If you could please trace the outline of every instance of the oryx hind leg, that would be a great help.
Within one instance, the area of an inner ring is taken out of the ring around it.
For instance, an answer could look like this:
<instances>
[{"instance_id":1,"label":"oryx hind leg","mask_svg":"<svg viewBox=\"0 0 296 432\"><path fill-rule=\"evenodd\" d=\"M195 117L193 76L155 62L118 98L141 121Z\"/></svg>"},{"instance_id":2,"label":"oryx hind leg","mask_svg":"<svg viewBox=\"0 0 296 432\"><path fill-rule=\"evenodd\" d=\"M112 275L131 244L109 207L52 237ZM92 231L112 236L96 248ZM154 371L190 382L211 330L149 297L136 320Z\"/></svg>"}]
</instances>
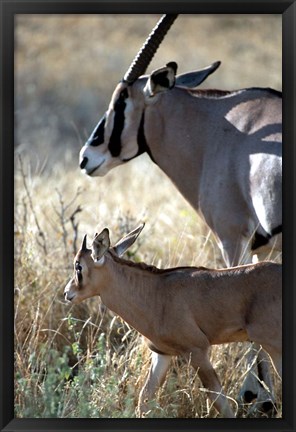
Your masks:
<instances>
[{"instance_id":1,"label":"oryx hind leg","mask_svg":"<svg viewBox=\"0 0 296 432\"><path fill-rule=\"evenodd\" d=\"M262 347L267 351L270 356L274 368L278 375L281 380L282 378L282 350L278 348L267 346Z\"/></svg>"}]
</instances>

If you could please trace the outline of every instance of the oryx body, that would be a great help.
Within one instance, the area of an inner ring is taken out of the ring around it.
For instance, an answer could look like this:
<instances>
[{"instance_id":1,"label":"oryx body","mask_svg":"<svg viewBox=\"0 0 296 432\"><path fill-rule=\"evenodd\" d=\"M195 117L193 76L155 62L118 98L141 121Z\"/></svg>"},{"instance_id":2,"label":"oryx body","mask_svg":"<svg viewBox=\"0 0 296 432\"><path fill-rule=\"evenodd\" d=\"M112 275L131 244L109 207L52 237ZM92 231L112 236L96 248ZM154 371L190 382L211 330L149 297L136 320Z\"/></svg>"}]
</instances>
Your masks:
<instances>
[{"instance_id":1,"label":"oryx body","mask_svg":"<svg viewBox=\"0 0 296 432\"><path fill-rule=\"evenodd\" d=\"M121 82L115 91L109 108L103 120L95 130L81 152L81 161L84 171L91 175L104 175L113 167L130 160L146 150L154 161L171 179L183 195L202 217L217 237L227 264L238 264L248 249L256 253L262 246L274 247L273 239L281 232L282 220L282 147L281 143L282 101L279 93L269 89L248 89L230 92L198 90L178 85L178 76L175 83L174 69L170 65L148 76L141 77L132 86ZM157 82L159 75L166 76L161 87ZM281 250L281 241L277 241L276 247Z\"/></svg>"},{"instance_id":2,"label":"oryx body","mask_svg":"<svg viewBox=\"0 0 296 432\"><path fill-rule=\"evenodd\" d=\"M171 179L180 191L202 217L215 234L227 265L236 265L243 261L248 262L253 254L265 253L265 257L272 250L281 251L282 211L282 94L272 89L253 88L234 91L198 90L197 86L216 70L220 61L202 70L176 75L177 65L172 62L148 75L144 74L155 52L176 16L163 16L149 37L122 80L115 89L108 109L80 153L80 167L88 176L103 176L112 168L128 161L147 151L151 158ZM247 387L244 392L256 397L258 392ZM264 372L263 377L266 383L269 377Z\"/></svg>"}]
</instances>

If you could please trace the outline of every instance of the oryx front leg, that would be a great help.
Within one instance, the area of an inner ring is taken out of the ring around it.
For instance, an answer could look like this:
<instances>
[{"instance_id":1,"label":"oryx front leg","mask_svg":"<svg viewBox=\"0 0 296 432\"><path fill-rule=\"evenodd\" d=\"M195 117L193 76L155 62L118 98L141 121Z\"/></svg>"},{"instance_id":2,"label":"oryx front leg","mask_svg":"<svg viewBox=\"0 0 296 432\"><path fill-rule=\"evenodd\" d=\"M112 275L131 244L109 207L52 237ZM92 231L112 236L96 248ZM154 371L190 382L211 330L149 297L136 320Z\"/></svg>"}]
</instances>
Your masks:
<instances>
[{"instance_id":1,"label":"oryx front leg","mask_svg":"<svg viewBox=\"0 0 296 432\"><path fill-rule=\"evenodd\" d=\"M246 359L247 363L247 374L242 387L239 394L239 399L246 403L250 403L257 398L259 389L258 373L257 366L257 362L258 348L261 349L255 343L251 343L250 347L247 353Z\"/></svg>"},{"instance_id":2,"label":"oryx front leg","mask_svg":"<svg viewBox=\"0 0 296 432\"><path fill-rule=\"evenodd\" d=\"M248 372L239 395L239 399L244 402L249 403L253 402L256 398L256 403L252 409L251 407L251 413L258 410L267 413L271 412L275 404L275 400L273 392L273 385L270 373L270 361L267 355L258 344L253 343L247 357Z\"/></svg>"},{"instance_id":3,"label":"oryx front leg","mask_svg":"<svg viewBox=\"0 0 296 432\"><path fill-rule=\"evenodd\" d=\"M152 362L150 368L145 384L140 393L137 411L137 415L140 417L144 417L149 410L149 402L153 399L158 388L162 385L164 381L170 364L171 356L164 355L152 352L151 358Z\"/></svg>"},{"instance_id":4,"label":"oryx front leg","mask_svg":"<svg viewBox=\"0 0 296 432\"><path fill-rule=\"evenodd\" d=\"M257 405L259 410L265 412L263 413L268 413L272 414L272 412L275 406L275 399L273 385L270 372L270 366L271 364L270 359L266 352L261 348L258 353L257 362L258 376L260 385L257 400Z\"/></svg>"},{"instance_id":5,"label":"oryx front leg","mask_svg":"<svg viewBox=\"0 0 296 432\"><path fill-rule=\"evenodd\" d=\"M261 349L258 353L257 362L258 371L258 375L261 380L257 399L256 404L251 408L249 412L251 414L257 411L263 412L269 416L273 416L277 409L272 383L269 366L271 361L275 370L281 380L282 374L282 355L280 351L274 347L268 346L264 346L265 352ZM268 357L267 352L269 353L270 359Z\"/></svg>"},{"instance_id":6,"label":"oryx front leg","mask_svg":"<svg viewBox=\"0 0 296 432\"><path fill-rule=\"evenodd\" d=\"M199 350L191 354L191 362L192 366L196 369L204 387L208 390L207 394L209 399L212 401L214 406L223 417L228 418L234 418L235 416L233 411L230 406L226 396L223 393L222 387L220 383L219 379L208 357L208 353L200 350Z\"/></svg>"},{"instance_id":7,"label":"oryx front leg","mask_svg":"<svg viewBox=\"0 0 296 432\"><path fill-rule=\"evenodd\" d=\"M234 238L230 240L230 234L225 239L222 235L218 242L219 247L221 251L223 258L227 267L235 266L243 264L247 264L252 262L252 256L248 249L248 242L244 240L241 236L239 232L235 233L233 230Z\"/></svg>"}]
</instances>

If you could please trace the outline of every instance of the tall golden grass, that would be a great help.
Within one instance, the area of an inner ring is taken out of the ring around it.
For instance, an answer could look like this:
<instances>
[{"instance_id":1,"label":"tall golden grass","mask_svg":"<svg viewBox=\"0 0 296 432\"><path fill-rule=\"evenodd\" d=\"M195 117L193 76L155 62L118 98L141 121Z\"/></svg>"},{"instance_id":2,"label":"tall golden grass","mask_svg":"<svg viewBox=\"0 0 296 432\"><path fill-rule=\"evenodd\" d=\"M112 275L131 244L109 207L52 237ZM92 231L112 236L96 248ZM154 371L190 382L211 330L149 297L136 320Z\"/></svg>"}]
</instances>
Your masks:
<instances>
[{"instance_id":1,"label":"tall golden grass","mask_svg":"<svg viewBox=\"0 0 296 432\"><path fill-rule=\"evenodd\" d=\"M89 179L80 174L77 164L79 148L106 107L113 89L159 16L21 16L17 17L16 48L16 136L17 146L15 171L15 417L133 417L139 391L149 367L149 354L135 331L101 304L98 298L88 300L81 305L72 307L64 303L63 289L72 273L72 260L84 233L93 236L96 228L109 227L113 242L142 221L146 222L145 229L128 257L163 267L185 265L222 266L222 260L214 238L196 214L163 173L145 155L115 169L104 178ZM211 83L215 87L229 88L264 85L281 88L280 18L276 17L181 16L151 65L152 69L170 60L178 60L181 71L205 66L216 59L225 60L220 76L214 74ZM189 365L175 360L151 415L155 417L216 417L216 412L208 403L198 378ZM241 417L257 415L247 407L237 407L236 398L247 370L245 357L249 347L245 344L230 344L212 348L212 362L233 405ZM281 385L275 376L278 415L281 416ZM184 50L184 31L188 50Z\"/></svg>"},{"instance_id":2,"label":"tall golden grass","mask_svg":"<svg viewBox=\"0 0 296 432\"><path fill-rule=\"evenodd\" d=\"M128 170L122 169L110 174L99 182L89 181L74 170L64 173L62 164L56 168L54 185L51 177L29 174L27 168L28 164L21 158L16 169L16 208L15 233L16 237L15 260L15 300L16 416L25 417L133 417L137 396L149 366L149 355L136 332L121 320L105 309L98 299L90 299L80 306L68 306L63 299L63 289L72 273L72 262L75 249L85 232L92 237L96 227L109 227L113 241L136 226L140 221L146 221L145 229L131 253L130 258L166 267L187 264L219 267L222 263L215 241L196 215L159 170L154 166L153 181L144 181L139 185L137 179L138 163L131 164ZM195 373L188 366L176 361L172 367L159 401L151 415L158 417L211 417L216 415L215 410L210 409ZM246 372L245 355L249 346L244 344L214 347L212 354L212 361L230 398L235 399ZM142 170L151 170L150 162L142 160ZM278 398L280 402L280 383L276 380ZM151 186L157 193L157 202L151 192Z\"/></svg>"}]
</instances>

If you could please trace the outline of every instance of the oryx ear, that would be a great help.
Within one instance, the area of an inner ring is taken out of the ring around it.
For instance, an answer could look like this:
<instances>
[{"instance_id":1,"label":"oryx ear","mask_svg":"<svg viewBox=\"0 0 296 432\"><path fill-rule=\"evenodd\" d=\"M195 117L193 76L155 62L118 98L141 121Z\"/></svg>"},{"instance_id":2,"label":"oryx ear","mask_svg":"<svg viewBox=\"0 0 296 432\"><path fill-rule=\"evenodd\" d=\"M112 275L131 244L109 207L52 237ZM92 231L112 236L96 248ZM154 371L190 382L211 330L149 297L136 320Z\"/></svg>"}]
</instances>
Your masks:
<instances>
[{"instance_id":1,"label":"oryx ear","mask_svg":"<svg viewBox=\"0 0 296 432\"><path fill-rule=\"evenodd\" d=\"M201 84L203 81L219 67L221 63L219 60L211 65L203 69L186 73L177 76L176 79L176 86L178 86L190 88L194 88Z\"/></svg>"},{"instance_id":2,"label":"oryx ear","mask_svg":"<svg viewBox=\"0 0 296 432\"><path fill-rule=\"evenodd\" d=\"M148 79L148 80L144 89L144 94L149 97L153 97L156 94L160 92L165 91L174 87L175 83L175 77L177 70L177 63L173 62L169 62L166 66L156 70L152 72Z\"/></svg>"},{"instance_id":3,"label":"oryx ear","mask_svg":"<svg viewBox=\"0 0 296 432\"><path fill-rule=\"evenodd\" d=\"M114 252L119 256L123 255L130 246L134 243L141 232L145 225L145 223L143 223L120 240L119 240L113 248Z\"/></svg>"},{"instance_id":4,"label":"oryx ear","mask_svg":"<svg viewBox=\"0 0 296 432\"><path fill-rule=\"evenodd\" d=\"M92 245L92 253L91 255L94 261L98 263L101 261L104 255L109 248L110 246L109 230L106 228L99 234L95 234L95 236Z\"/></svg>"}]
</instances>

